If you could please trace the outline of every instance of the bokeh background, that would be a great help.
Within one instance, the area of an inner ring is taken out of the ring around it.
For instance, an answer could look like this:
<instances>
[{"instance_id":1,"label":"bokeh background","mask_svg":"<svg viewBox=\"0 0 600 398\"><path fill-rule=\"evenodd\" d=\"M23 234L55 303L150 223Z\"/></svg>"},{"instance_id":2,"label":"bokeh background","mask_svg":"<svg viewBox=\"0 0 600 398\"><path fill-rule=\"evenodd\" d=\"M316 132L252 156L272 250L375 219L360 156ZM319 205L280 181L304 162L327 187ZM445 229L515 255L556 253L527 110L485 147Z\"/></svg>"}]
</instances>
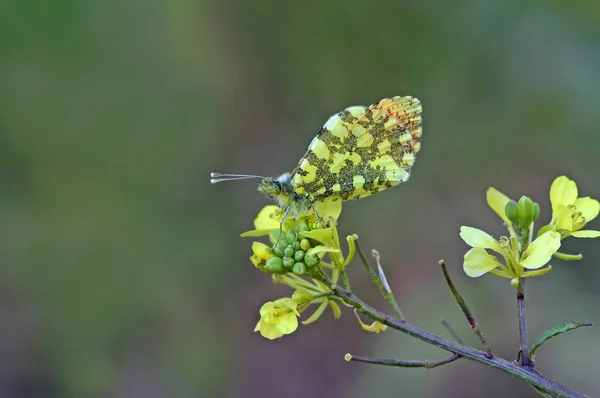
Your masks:
<instances>
[{"instance_id":1,"label":"bokeh background","mask_svg":"<svg viewBox=\"0 0 600 398\"><path fill-rule=\"evenodd\" d=\"M457 234L465 223L501 235L504 229L485 204L485 191L491 184L516 199L525 192L542 205L542 221L549 220L548 185L561 173L577 180L581 194L600 198L599 163L600 137L600 2L521 1L402 2L333 0L304 2L187 0L159 1L11 0L0 3L0 397L20 398L55 397L363 397L367 396L464 397L538 396L518 380L464 360L431 371L385 368L343 362L344 353L404 359L436 359L446 354L393 331L374 336L359 329L351 311L335 322L329 315L283 339L268 341L252 331L263 302L290 294L286 287L274 285L249 262L251 240L238 238L267 200L255 191L256 180L210 186L210 171L274 175L291 170L327 117L349 105L370 103L391 95L415 95L424 103L424 144L409 184L345 205L339 227L342 234L359 233L364 249L379 249L391 283L410 322L447 337L439 321L444 315L474 347L477 343L443 282L436 262L443 257L497 354L514 359L518 348L514 291L507 281L491 277L471 279L462 274L461 259L467 248ZM586 255L578 264L555 261L551 274L529 282L527 303L531 339L550 326L572 320L600 321L600 241L564 241L563 251ZM598 328L587 328L549 342L538 355L539 370L589 395L600 395ZM386 309L358 265L349 271L356 291L367 301Z\"/></svg>"}]
</instances>

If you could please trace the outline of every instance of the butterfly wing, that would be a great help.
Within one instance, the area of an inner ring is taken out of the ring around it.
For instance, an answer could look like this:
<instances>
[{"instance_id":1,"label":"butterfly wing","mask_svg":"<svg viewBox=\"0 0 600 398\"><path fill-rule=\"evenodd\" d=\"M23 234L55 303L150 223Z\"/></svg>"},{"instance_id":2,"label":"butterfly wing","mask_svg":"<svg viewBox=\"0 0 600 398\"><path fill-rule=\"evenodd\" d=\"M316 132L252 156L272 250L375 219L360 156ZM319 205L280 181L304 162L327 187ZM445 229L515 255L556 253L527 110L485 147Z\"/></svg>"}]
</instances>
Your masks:
<instances>
[{"instance_id":1,"label":"butterfly wing","mask_svg":"<svg viewBox=\"0 0 600 398\"><path fill-rule=\"evenodd\" d=\"M307 197L312 202L321 202L356 199L371 195L389 187L397 185L407 180L416 155L420 148L420 141L422 133L422 109L419 100L410 96L398 97L384 99L367 107L361 106L352 106L331 117L310 144L308 149L291 175L294 190L298 195Z\"/></svg>"}]
</instances>

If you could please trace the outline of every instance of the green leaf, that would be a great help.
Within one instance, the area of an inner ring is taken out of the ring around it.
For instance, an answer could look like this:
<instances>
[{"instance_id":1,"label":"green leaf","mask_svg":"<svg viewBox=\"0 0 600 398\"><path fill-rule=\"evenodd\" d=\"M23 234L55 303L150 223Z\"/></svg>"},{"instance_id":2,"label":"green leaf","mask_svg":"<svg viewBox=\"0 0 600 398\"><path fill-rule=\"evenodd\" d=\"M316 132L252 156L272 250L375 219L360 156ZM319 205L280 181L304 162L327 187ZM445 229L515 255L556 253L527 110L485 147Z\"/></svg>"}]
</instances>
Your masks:
<instances>
[{"instance_id":1,"label":"green leaf","mask_svg":"<svg viewBox=\"0 0 600 398\"><path fill-rule=\"evenodd\" d=\"M577 322L571 322L565 324L553 327L547 330L541 334L537 341L533 345L531 349L530 355L532 359L533 359L538 348L544 343L548 340L557 336L578 328L584 326L592 326L592 323L585 322L581 323Z\"/></svg>"}]
</instances>

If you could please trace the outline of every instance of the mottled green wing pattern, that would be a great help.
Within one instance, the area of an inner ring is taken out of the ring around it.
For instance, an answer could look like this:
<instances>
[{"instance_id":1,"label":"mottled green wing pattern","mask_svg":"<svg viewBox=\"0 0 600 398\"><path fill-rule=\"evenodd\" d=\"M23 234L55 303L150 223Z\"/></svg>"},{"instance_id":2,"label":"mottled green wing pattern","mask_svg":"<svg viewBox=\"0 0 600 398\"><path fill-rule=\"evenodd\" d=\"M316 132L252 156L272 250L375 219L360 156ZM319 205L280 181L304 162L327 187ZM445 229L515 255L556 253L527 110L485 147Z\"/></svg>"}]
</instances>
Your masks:
<instances>
[{"instance_id":1,"label":"mottled green wing pattern","mask_svg":"<svg viewBox=\"0 0 600 398\"><path fill-rule=\"evenodd\" d=\"M416 155L420 148L420 140L422 133L422 109L419 100L410 96L398 97L384 99L367 107L361 106L352 106L331 117L310 144L308 149L291 175L294 190L297 195L308 198L312 202L322 202L362 198L399 184L407 180Z\"/></svg>"}]
</instances>

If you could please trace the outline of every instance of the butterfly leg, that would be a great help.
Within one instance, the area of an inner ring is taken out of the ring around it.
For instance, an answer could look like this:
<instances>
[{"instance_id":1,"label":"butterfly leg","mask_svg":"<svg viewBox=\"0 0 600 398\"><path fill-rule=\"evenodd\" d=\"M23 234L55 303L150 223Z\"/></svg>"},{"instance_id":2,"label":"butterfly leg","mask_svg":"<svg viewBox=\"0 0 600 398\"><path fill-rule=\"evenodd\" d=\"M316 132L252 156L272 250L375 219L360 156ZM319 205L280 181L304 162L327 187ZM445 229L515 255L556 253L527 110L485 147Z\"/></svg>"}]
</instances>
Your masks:
<instances>
[{"instance_id":1,"label":"butterfly leg","mask_svg":"<svg viewBox=\"0 0 600 398\"><path fill-rule=\"evenodd\" d=\"M280 224L279 235L277 240L274 246L272 247L276 247L281 239L283 223L288 215L291 209L291 207L289 206L285 208L281 223ZM294 220L295 222L295 219Z\"/></svg>"},{"instance_id":2,"label":"butterfly leg","mask_svg":"<svg viewBox=\"0 0 600 398\"><path fill-rule=\"evenodd\" d=\"M319 220L319 216L313 203L311 203L311 206L316 218L317 223Z\"/></svg>"},{"instance_id":3,"label":"butterfly leg","mask_svg":"<svg viewBox=\"0 0 600 398\"><path fill-rule=\"evenodd\" d=\"M295 211L293 221L294 219L294 228L296 232L298 231L297 228L297 224L296 222L299 215L300 211L299 209L295 209L297 210Z\"/></svg>"}]
</instances>

